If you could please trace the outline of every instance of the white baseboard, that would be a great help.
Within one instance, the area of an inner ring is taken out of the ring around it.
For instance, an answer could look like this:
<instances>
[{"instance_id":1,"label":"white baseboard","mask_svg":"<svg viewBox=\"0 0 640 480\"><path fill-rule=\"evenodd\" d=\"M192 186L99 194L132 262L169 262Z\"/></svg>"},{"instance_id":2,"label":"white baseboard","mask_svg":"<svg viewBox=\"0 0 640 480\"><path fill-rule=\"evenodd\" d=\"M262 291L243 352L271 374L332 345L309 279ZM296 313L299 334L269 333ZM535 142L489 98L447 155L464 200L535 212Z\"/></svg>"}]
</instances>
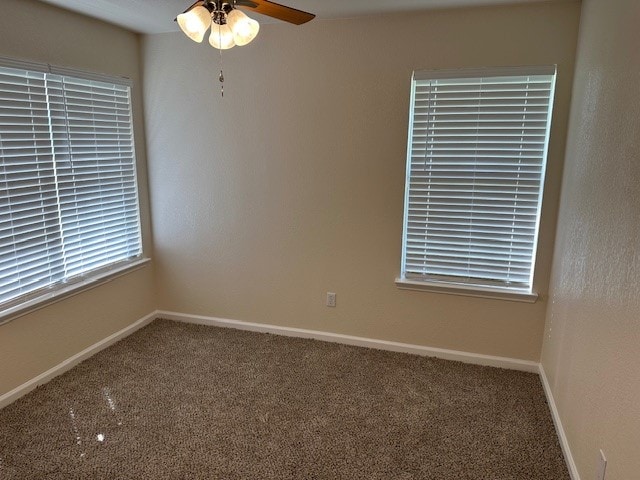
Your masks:
<instances>
[{"instance_id":1,"label":"white baseboard","mask_svg":"<svg viewBox=\"0 0 640 480\"><path fill-rule=\"evenodd\" d=\"M0 409L19 399L39 386L64 373L85 360L150 323L158 317L157 312L154 311L123 329L96 343L88 347L57 365L25 383L6 393L0 396Z\"/></svg>"},{"instance_id":2,"label":"white baseboard","mask_svg":"<svg viewBox=\"0 0 640 480\"><path fill-rule=\"evenodd\" d=\"M542 363L539 363L539 374L547 400L552 416L557 434L571 478L573 480L580 480L580 476L573 458L567 437L563 427L557 407Z\"/></svg>"},{"instance_id":3,"label":"white baseboard","mask_svg":"<svg viewBox=\"0 0 640 480\"><path fill-rule=\"evenodd\" d=\"M473 364L537 373L540 365L536 362L497 356L492 356L438 348L347 335L335 333L266 324L246 322L235 320L165 311L156 311L157 317L176 321L266 333L270 333L283 336L306 338L390 351L413 354L463 362Z\"/></svg>"}]
</instances>

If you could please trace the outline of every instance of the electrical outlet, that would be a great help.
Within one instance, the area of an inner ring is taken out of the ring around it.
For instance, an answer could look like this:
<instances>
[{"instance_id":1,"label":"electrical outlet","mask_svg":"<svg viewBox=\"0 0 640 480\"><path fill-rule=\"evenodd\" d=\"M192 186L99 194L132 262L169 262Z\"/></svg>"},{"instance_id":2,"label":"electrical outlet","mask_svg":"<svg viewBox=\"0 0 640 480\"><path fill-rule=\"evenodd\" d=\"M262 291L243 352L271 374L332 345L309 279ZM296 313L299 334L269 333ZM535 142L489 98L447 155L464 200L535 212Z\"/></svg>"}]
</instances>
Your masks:
<instances>
[{"instance_id":1,"label":"electrical outlet","mask_svg":"<svg viewBox=\"0 0 640 480\"><path fill-rule=\"evenodd\" d=\"M597 471L596 480L605 480L607 461L603 451L599 449L599 452L597 464Z\"/></svg>"},{"instance_id":2,"label":"electrical outlet","mask_svg":"<svg viewBox=\"0 0 640 480\"><path fill-rule=\"evenodd\" d=\"M326 306L331 307L336 307L336 293L331 292L327 292L326 297Z\"/></svg>"}]
</instances>

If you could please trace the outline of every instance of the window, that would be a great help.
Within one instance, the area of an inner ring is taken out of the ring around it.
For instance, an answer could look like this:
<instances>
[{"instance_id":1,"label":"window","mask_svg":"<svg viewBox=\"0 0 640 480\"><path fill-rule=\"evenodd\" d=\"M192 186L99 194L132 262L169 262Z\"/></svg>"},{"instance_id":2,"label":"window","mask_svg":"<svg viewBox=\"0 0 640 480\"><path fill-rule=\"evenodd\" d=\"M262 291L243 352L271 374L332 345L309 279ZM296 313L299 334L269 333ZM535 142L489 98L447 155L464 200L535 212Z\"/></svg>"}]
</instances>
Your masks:
<instances>
[{"instance_id":1,"label":"window","mask_svg":"<svg viewBox=\"0 0 640 480\"><path fill-rule=\"evenodd\" d=\"M415 72L412 81L401 278L398 285L454 287L469 292L497 292L532 296L533 276L555 81L555 67L518 68L487 70L435 72Z\"/></svg>"},{"instance_id":2,"label":"window","mask_svg":"<svg viewBox=\"0 0 640 480\"><path fill-rule=\"evenodd\" d=\"M142 255L131 109L130 86L125 80L75 72L42 65L0 59L0 309L5 313L36 299L122 267L138 259Z\"/></svg>"}]
</instances>

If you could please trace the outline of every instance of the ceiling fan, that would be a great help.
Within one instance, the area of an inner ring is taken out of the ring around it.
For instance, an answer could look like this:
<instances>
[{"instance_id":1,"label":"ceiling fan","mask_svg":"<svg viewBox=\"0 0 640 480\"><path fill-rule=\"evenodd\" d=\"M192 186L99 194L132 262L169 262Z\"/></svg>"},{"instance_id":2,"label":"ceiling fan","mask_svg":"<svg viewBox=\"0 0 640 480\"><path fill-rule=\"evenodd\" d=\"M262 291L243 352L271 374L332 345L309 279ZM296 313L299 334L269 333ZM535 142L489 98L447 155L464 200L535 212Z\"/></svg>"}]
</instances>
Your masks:
<instances>
[{"instance_id":1,"label":"ceiling fan","mask_svg":"<svg viewBox=\"0 0 640 480\"><path fill-rule=\"evenodd\" d=\"M244 14L241 10L251 11L297 25L305 23L313 19L316 15L266 0L198 0L188 8L175 19L182 30L189 38L201 43L207 31L211 27L209 42L213 47L222 50L231 48L236 45L240 46L248 44L257 36L259 29L258 22Z\"/></svg>"}]
</instances>

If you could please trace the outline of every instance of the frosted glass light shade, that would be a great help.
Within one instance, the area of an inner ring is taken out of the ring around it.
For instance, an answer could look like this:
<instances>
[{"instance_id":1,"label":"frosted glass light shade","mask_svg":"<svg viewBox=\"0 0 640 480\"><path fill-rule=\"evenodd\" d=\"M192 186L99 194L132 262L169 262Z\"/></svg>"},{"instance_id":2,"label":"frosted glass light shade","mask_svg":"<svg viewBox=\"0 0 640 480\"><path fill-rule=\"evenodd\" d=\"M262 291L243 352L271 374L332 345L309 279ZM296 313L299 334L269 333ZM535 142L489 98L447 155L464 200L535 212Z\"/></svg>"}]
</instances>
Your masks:
<instances>
[{"instance_id":1,"label":"frosted glass light shade","mask_svg":"<svg viewBox=\"0 0 640 480\"><path fill-rule=\"evenodd\" d=\"M227 23L233 32L235 45L242 46L248 44L257 36L260 26L258 22L250 18L238 9L233 9L227 15Z\"/></svg>"},{"instance_id":2,"label":"frosted glass light shade","mask_svg":"<svg viewBox=\"0 0 640 480\"><path fill-rule=\"evenodd\" d=\"M229 49L235 46L234 37L233 33L231 29L228 24L220 25L213 23L211 29L211 33L209 38L209 42L212 47L223 50Z\"/></svg>"},{"instance_id":3,"label":"frosted glass light shade","mask_svg":"<svg viewBox=\"0 0 640 480\"><path fill-rule=\"evenodd\" d=\"M177 16L177 22L181 29L189 38L198 43L202 41L207 30L212 22L210 13L204 6L198 6L185 13L183 13Z\"/></svg>"}]
</instances>

